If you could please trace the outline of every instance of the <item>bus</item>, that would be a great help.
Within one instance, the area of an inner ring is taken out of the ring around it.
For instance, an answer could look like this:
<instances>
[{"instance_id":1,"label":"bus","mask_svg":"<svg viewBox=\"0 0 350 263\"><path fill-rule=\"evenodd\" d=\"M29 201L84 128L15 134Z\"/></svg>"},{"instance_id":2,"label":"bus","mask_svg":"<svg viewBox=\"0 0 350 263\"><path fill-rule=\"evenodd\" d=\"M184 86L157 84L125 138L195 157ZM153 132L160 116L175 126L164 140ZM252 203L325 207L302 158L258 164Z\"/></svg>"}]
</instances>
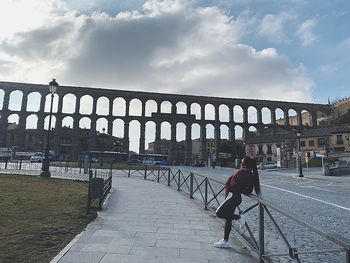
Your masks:
<instances>
[{"instance_id":1,"label":"bus","mask_svg":"<svg viewBox=\"0 0 350 263\"><path fill-rule=\"evenodd\" d=\"M35 154L34 152L20 152L16 151L16 147L11 147L5 148L1 147L0 150L0 161L19 160L30 160L31 156Z\"/></svg>"},{"instance_id":2,"label":"bus","mask_svg":"<svg viewBox=\"0 0 350 263\"><path fill-rule=\"evenodd\" d=\"M141 164L148 165L168 165L168 155L158 154L133 154L130 156L130 160L131 162L134 160L138 160L143 163Z\"/></svg>"},{"instance_id":3,"label":"bus","mask_svg":"<svg viewBox=\"0 0 350 263\"><path fill-rule=\"evenodd\" d=\"M110 163L114 163L127 162L129 159L129 154L127 153L108 151L83 151L85 152L80 152L80 160L83 161L85 156L88 156L91 162Z\"/></svg>"}]
</instances>

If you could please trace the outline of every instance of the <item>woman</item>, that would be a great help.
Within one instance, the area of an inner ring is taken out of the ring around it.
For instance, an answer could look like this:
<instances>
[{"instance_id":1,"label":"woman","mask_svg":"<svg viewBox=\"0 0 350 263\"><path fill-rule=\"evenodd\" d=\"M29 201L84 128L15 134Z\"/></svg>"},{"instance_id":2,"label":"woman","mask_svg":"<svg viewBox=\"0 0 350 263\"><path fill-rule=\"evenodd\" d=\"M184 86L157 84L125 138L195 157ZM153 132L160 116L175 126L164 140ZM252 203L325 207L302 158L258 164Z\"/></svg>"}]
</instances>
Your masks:
<instances>
[{"instance_id":1,"label":"woman","mask_svg":"<svg viewBox=\"0 0 350 263\"><path fill-rule=\"evenodd\" d=\"M224 239L223 239L213 244L215 247L224 248L230 247L228 241L232 225L232 220L237 220L241 218L239 215L235 215L234 212L236 208L242 202L241 194L250 194L254 189L257 195L261 195L259 178L258 176L258 172L255 160L249 157L246 157L242 159L240 171L239 169L236 174L229 177L225 185L225 194L226 198L229 192L233 194L223 202L218 208L216 212L217 217L226 219L224 233Z\"/></svg>"}]
</instances>

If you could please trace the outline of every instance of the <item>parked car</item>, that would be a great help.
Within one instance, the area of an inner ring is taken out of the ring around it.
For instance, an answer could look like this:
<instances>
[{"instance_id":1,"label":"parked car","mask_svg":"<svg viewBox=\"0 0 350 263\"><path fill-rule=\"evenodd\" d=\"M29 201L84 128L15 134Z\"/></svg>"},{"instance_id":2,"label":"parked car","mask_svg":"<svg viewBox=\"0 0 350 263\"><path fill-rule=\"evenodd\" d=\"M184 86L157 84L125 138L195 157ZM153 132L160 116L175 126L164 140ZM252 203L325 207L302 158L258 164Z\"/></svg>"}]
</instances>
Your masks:
<instances>
[{"instance_id":1,"label":"parked car","mask_svg":"<svg viewBox=\"0 0 350 263\"><path fill-rule=\"evenodd\" d=\"M40 152L36 152L35 154L30 157L30 162L42 162L44 159L44 153Z\"/></svg>"},{"instance_id":2,"label":"parked car","mask_svg":"<svg viewBox=\"0 0 350 263\"><path fill-rule=\"evenodd\" d=\"M30 162L43 162L44 158L45 158L45 154L42 152L36 152L35 154L30 157ZM49 160L51 161L55 161L55 155L54 151L50 150L49 153Z\"/></svg>"},{"instance_id":3,"label":"parked car","mask_svg":"<svg viewBox=\"0 0 350 263\"><path fill-rule=\"evenodd\" d=\"M204 162L200 160L199 161L195 160L194 164L193 162L193 167L205 167L206 166Z\"/></svg>"},{"instance_id":4,"label":"parked car","mask_svg":"<svg viewBox=\"0 0 350 263\"><path fill-rule=\"evenodd\" d=\"M128 163L133 163L138 164L142 164L142 161L138 159L131 159L126 162Z\"/></svg>"},{"instance_id":5,"label":"parked car","mask_svg":"<svg viewBox=\"0 0 350 263\"><path fill-rule=\"evenodd\" d=\"M264 162L262 163L257 166L259 170L260 169L272 169L277 168L277 163L273 161L266 161L268 162Z\"/></svg>"}]
</instances>

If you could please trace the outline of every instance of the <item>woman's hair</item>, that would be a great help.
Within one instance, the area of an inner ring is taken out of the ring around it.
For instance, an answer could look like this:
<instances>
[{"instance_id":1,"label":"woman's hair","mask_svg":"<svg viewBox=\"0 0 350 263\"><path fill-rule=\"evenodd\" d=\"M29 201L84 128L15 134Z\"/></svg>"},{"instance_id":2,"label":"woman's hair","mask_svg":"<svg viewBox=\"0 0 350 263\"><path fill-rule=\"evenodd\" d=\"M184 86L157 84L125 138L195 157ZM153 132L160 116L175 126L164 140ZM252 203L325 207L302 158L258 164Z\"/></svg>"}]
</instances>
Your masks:
<instances>
[{"instance_id":1,"label":"woman's hair","mask_svg":"<svg viewBox=\"0 0 350 263\"><path fill-rule=\"evenodd\" d=\"M257 164L255 160L249 157L245 157L242 159L241 166L242 168L246 168L252 170L252 172L254 176L254 188L255 192L257 195L261 195L260 184L259 177L258 173Z\"/></svg>"}]
</instances>

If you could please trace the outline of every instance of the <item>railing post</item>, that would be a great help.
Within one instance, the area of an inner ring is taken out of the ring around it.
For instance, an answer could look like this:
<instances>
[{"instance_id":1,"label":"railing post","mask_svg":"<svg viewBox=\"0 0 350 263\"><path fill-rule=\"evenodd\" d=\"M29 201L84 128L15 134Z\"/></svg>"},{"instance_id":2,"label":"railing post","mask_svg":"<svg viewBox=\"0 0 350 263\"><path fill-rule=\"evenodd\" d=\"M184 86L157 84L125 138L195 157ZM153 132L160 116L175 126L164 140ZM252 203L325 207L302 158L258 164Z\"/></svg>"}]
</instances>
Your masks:
<instances>
[{"instance_id":1,"label":"railing post","mask_svg":"<svg viewBox=\"0 0 350 263\"><path fill-rule=\"evenodd\" d=\"M147 178L147 165L145 165L144 179L146 180Z\"/></svg>"},{"instance_id":2,"label":"railing post","mask_svg":"<svg viewBox=\"0 0 350 263\"><path fill-rule=\"evenodd\" d=\"M160 166L158 166L157 180L158 184L160 180Z\"/></svg>"},{"instance_id":3,"label":"railing post","mask_svg":"<svg viewBox=\"0 0 350 263\"><path fill-rule=\"evenodd\" d=\"M22 168L22 158L20 161L20 165L19 170L23 169Z\"/></svg>"},{"instance_id":4,"label":"railing post","mask_svg":"<svg viewBox=\"0 0 350 263\"><path fill-rule=\"evenodd\" d=\"M208 210L207 206L208 200L208 178L205 178L205 210Z\"/></svg>"},{"instance_id":5,"label":"railing post","mask_svg":"<svg viewBox=\"0 0 350 263\"><path fill-rule=\"evenodd\" d=\"M168 180L167 185L170 186L170 178L171 168L168 168Z\"/></svg>"},{"instance_id":6,"label":"railing post","mask_svg":"<svg viewBox=\"0 0 350 263\"><path fill-rule=\"evenodd\" d=\"M131 164L129 164L128 167L128 177L130 177L131 173Z\"/></svg>"},{"instance_id":7,"label":"railing post","mask_svg":"<svg viewBox=\"0 0 350 263\"><path fill-rule=\"evenodd\" d=\"M103 198L102 196L100 199L99 197L99 210L102 210Z\"/></svg>"},{"instance_id":8,"label":"railing post","mask_svg":"<svg viewBox=\"0 0 350 263\"><path fill-rule=\"evenodd\" d=\"M182 171L178 170L178 191L180 191L181 183L180 185L181 176L181 172Z\"/></svg>"},{"instance_id":9,"label":"railing post","mask_svg":"<svg viewBox=\"0 0 350 263\"><path fill-rule=\"evenodd\" d=\"M87 215L90 211L91 199L91 182L93 174L93 171L91 170L90 169L89 174L88 190L87 206Z\"/></svg>"},{"instance_id":10,"label":"railing post","mask_svg":"<svg viewBox=\"0 0 350 263\"><path fill-rule=\"evenodd\" d=\"M264 249L264 208L262 204L263 203L259 203L259 262L263 262Z\"/></svg>"},{"instance_id":11,"label":"railing post","mask_svg":"<svg viewBox=\"0 0 350 263\"><path fill-rule=\"evenodd\" d=\"M191 171L190 176L190 198L193 199L193 174Z\"/></svg>"},{"instance_id":12,"label":"railing post","mask_svg":"<svg viewBox=\"0 0 350 263\"><path fill-rule=\"evenodd\" d=\"M5 159L5 168L3 169L7 169L8 165L8 159Z\"/></svg>"}]
</instances>

